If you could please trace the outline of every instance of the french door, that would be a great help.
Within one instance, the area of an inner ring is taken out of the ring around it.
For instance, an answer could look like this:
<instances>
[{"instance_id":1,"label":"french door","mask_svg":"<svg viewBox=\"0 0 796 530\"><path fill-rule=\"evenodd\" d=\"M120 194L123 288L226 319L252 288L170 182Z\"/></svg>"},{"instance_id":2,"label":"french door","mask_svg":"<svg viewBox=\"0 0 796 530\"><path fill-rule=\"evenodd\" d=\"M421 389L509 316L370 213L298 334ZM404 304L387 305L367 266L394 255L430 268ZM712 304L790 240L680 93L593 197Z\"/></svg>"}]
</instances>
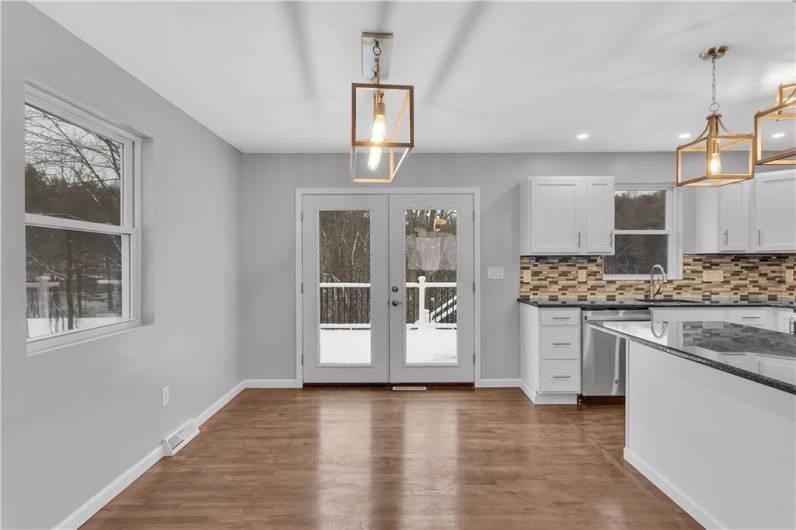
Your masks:
<instances>
[{"instance_id":1,"label":"french door","mask_svg":"<svg viewBox=\"0 0 796 530\"><path fill-rule=\"evenodd\" d=\"M305 382L472 382L474 371L474 283L473 196L469 194L393 194L303 195L301 240L303 373Z\"/></svg>"}]
</instances>

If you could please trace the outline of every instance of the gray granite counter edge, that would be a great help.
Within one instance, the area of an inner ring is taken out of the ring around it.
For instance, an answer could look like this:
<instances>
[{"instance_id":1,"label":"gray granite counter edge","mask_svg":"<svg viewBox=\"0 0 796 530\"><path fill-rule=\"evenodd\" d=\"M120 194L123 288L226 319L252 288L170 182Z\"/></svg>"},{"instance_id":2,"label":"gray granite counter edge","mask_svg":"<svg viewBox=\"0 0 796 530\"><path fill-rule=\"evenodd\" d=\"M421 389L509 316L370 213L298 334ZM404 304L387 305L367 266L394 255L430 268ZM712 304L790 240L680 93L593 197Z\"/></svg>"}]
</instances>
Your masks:
<instances>
[{"instance_id":1,"label":"gray granite counter edge","mask_svg":"<svg viewBox=\"0 0 796 530\"><path fill-rule=\"evenodd\" d=\"M655 349L722 371L726 372L751 381L783 391L790 394L796 395L796 385L790 384L786 382L770 378L722 363L716 362L709 359L651 341L626 333L605 327L599 322L592 322L588 325L608 333L621 336Z\"/></svg>"},{"instance_id":2,"label":"gray granite counter edge","mask_svg":"<svg viewBox=\"0 0 796 530\"><path fill-rule=\"evenodd\" d=\"M519 297L516 302L542 308L576 308L599 309L620 309L625 308L642 309L654 307L673 308L708 308L712 307L719 308L768 308L796 310L796 302L775 301L757 302L747 302L743 301L735 302L668 302L664 300L651 303L631 300L623 301L619 300L615 301L562 301L532 300L527 298Z\"/></svg>"}]
</instances>

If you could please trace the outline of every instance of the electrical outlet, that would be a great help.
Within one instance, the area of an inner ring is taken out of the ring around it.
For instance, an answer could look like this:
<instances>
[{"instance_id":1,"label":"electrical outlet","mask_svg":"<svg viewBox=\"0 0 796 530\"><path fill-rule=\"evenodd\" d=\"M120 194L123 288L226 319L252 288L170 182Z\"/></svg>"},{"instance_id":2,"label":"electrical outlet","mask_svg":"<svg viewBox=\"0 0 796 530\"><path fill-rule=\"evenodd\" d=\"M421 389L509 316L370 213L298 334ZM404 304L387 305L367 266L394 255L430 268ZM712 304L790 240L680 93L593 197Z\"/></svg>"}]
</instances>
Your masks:
<instances>
[{"instance_id":1,"label":"electrical outlet","mask_svg":"<svg viewBox=\"0 0 796 530\"><path fill-rule=\"evenodd\" d=\"M707 270L703 270L702 277L703 275L703 282L724 282L724 274L723 270L719 269L709 269Z\"/></svg>"},{"instance_id":2,"label":"electrical outlet","mask_svg":"<svg viewBox=\"0 0 796 530\"><path fill-rule=\"evenodd\" d=\"M577 281L581 283L583 283L587 281L587 271L585 270L578 270L577 273Z\"/></svg>"},{"instance_id":3,"label":"electrical outlet","mask_svg":"<svg viewBox=\"0 0 796 530\"><path fill-rule=\"evenodd\" d=\"M166 407L169 406L170 402L170 391L169 386L164 386L162 389L161 393L162 403L162 407Z\"/></svg>"},{"instance_id":4,"label":"electrical outlet","mask_svg":"<svg viewBox=\"0 0 796 530\"><path fill-rule=\"evenodd\" d=\"M785 279L786 283L791 284L796 283L796 270L792 269L787 269L785 272Z\"/></svg>"}]
</instances>

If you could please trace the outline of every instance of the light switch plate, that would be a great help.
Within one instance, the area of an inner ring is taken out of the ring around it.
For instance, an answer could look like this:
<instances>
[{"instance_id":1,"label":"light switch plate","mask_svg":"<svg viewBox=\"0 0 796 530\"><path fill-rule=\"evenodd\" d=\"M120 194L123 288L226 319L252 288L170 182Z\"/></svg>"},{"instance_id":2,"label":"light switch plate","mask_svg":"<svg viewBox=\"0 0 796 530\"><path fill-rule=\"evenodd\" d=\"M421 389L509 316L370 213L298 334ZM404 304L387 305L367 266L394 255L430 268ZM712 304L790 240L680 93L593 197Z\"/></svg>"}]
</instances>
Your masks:
<instances>
[{"instance_id":1,"label":"light switch plate","mask_svg":"<svg viewBox=\"0 0 796 530\"><path fill-rule=\"evenodd\" d=\"M719 269L712 269L708 270L703 270L703 282L720 282L724 281L724 274L723 270Z\"/></svg>"},{"instance_id":2,"label":"light switch plate","mask_svg":"<svg viewBox=\"0 0 796 530\"><path fill-rule=\"evenodd\" d=\"M488 266L487 271L487 278L490 280L504 280L504 267L500 266Z\"/></svg>"},{"instance_id":3,"label":"light switch plate","mask_svg":"<svg viewBox=\"0 0 796 530\"><path fill-rule=\"evenodd\" d=\"M577 273L577 281L583 283L587 281L587 271L585 270L578 270Z\"/></svg>"}]
</instances>

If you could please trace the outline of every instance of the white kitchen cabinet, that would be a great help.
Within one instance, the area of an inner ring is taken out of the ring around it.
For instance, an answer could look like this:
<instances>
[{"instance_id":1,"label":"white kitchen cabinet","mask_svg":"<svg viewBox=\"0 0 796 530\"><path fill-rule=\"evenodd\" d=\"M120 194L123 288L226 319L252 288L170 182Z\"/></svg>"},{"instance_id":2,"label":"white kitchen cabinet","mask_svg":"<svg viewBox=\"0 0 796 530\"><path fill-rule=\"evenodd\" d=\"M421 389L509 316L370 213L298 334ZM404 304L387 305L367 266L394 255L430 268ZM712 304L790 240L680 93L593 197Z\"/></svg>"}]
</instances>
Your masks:
<instances>
[{"instance_id":1,"label":"white kitchen cabinet","mask_svg":"<svg viewBox=\"0 0 796 530\"><path fill-rule=\"evenodd\" d=\"M777 330L786 333L796 333L796 312L786 309L780 309L776 311Z\"/></svg>"},{"instance_id":2,"label":"white kitchen cabinet","mask_svg":"<svg viewBox=\"0 0 796 530\"><path fill-rule=\"evenodd\" d=\"M613 254L613 222L614 216L613 177L568 177L530 177L520 185L520 209L521 213L520 230L520 255L560 255Z\"/></svg>"},{"instance_id":3,"label":"white kitchen cabinet","mask_svg":"<svg viewBox=\"0 0 796 530\"><path fill-rule=\"evenodd\" d=\"M719 197L719 229L720 233L719 246L721 252L745 252L749 250L750 224L751 183L747 181L738 184L722 186L718 189Z\"/></svg>"},{"instance_id":4,"label":"white kitchen cabinet","mask_svg":"<svg viewBox=\"0 0 796 530\"><path fill-rule=\"evenodd\" d=\"M682 190L684 216L683 225L683 248L685 254L732 253L753 253L796 252L796 170L788 170L759 173L750 181L722 186L717 188L691 189Z\"/></svg>"},{"instance_id":5,"label":"white kitchen cabinet","mask_svg":"<svg viewBox=\"0 0 796 530\"><path fill-rule=\"evenodd\" d=\"M521 387L528 397L536 404L575 404L580 391L581 373L581 314L579 309L540 308L520 303L521 335L521 350L520 363Z\"/></svg>"},{"instance_id":6,"label":"white kitchen cabinet","mask_svg":"<svg viewBox=\"0 0 796 530\"><path fill-rule=\"evenodd\" d=\"M779 357L771 357L763 355L758 355L757 358L759 369L761 375L788 382L792 384L796 384L796 360Z\"/></svg>"},{"instance_id":7,"label":"white kitchen cabinet","mask_svg":"<svg viewBox=\"0 0 796 530\"><path fill-rule=\"evenodd\" d=\"M791 251L796 250L796 171L785 171L759 175L755 177L754 209L755 219L752 247L757 252L768 252Z\"/></svg>"},{"instance_id":8,"label":"white kitchen cabinet","mask_svg":"<svg viewBox=\"0 0 796 530\"><path fill-rule=\"evenodd\" d=\"M775 331L786 332L791 331L791 319L796 317L794 312L786 309L766 308L740 308L730 307L702 308L698 307L688 308L665 308L652 308L652 321L666 320L671 321L719 321L728 322Z\"/></svg>"},{"instance_id":9,"label":"white kitchen cabinet","mask_svg":"<svg viewBox=\"0 0 796 530\"><path fill-rule=\"evenodd\" d=\"M614 185L614 177L590 177L585 181L586 191L586 252L590 254L614 254L614 247L615 208Z\"/></svg>"}]
</instances>

